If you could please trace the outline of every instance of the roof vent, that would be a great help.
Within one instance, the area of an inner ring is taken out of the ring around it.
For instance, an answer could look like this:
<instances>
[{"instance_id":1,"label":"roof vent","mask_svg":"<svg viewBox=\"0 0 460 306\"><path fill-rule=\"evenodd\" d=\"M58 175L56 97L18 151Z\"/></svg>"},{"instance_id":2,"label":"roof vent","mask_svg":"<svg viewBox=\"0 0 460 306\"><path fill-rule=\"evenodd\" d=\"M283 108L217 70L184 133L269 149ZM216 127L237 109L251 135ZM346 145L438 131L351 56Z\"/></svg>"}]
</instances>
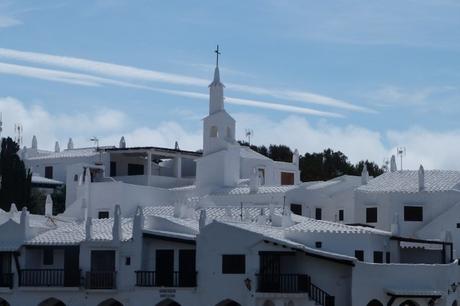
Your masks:
<instances>
[{"instance_id":1,"label":"roof vent","mask_svg":"<svg viewBox=\"0 0 460 306\"><path fill-rule=\"evenodd\" d=\"M418 187L419 191L423 191L425 188L425 180L424 169L422 165L420 165L418 172Z\"/></svg>"}]
</instances>

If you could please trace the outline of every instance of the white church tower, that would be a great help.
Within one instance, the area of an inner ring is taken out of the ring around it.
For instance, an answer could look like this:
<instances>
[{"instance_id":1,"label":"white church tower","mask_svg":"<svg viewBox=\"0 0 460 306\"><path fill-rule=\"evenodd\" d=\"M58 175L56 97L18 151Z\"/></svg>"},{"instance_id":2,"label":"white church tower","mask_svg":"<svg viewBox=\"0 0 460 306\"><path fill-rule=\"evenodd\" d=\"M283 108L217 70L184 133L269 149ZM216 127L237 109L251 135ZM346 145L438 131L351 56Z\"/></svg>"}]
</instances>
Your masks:
<instances>
[{"instance_id":1,"label":"white church tower","mask_svg":"<svg viewBox=\"0 0 460 306\"><path fill-rule=\"evenodd\" d=\"M240 174L240 146L235 140L235 120L225 111L224 104L224 86L221 82L219 68L219 47L214 51L217 55L213 81L209 86L209 115L203 119L203 156L197 162L197 175L196 182L197 186L203 188L212 187L235 186L238 182Z\"/></svg>"}]
</instances>

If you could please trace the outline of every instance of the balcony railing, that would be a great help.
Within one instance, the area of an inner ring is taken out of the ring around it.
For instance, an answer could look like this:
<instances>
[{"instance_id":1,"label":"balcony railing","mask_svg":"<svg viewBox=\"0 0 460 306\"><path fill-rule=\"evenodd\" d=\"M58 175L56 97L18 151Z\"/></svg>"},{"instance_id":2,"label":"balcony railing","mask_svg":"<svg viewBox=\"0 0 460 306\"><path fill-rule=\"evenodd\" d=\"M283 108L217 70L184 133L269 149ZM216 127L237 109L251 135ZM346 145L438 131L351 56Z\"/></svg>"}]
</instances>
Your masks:
<instances>
[{"instance_id":1,"label":"balcony railing","mask_svg":"<svg viewBox=\"0 0 460 306\"><path fill-rule=\"evenodd\" d=\"M303 274L257 274L257 292L278 293L307 293L310 299L315 301L317 304L325 306L335 306L335 298L327 293L323 290L311 283L310 276Z\"/></svg>"},{"instance_id":2,"label":"balcony railing","mask_svg":"<svg viewBox=\"0 0 460 306\"><path fill-rule=\"evenodd\" d=\"M14 274L12 273L4 273L0 274L0 287L4 288L7 287L11 289L13 288L13 280Z\"/></svg>"},{"instance_id":3,"label":"balcony railing","mask_svg":"<svg viewBox=\"0 0 460 306\"><path fill-rule=\"evenodd\" d=\"M86 281L85 285L86 289L116 289L116 272L114 271L93 271L89 272L86 272Z\"/></svg>"},{"instance_id":4,"label":"balcony railing","mask_svg":"<svg viewBox=\"0 0 460 306\"><path fill-rule=\"evenodd\" d=\"M80 272L61 269L25 269L20 271L19 276L19 286L28 287L76 287L80 286Z\"/></svg>"},{"instance_id":5,"label":"balcony railing","mask_svg":"<svg viewBox=\"0 0 460 306\"><path fill-rule=\"evenodd\" d=\"M197 282L196 281L197 272L175 272L167 273L155 271L136 271L136 286L145 287L196 287Z\"/></svg>"}]
</instances>

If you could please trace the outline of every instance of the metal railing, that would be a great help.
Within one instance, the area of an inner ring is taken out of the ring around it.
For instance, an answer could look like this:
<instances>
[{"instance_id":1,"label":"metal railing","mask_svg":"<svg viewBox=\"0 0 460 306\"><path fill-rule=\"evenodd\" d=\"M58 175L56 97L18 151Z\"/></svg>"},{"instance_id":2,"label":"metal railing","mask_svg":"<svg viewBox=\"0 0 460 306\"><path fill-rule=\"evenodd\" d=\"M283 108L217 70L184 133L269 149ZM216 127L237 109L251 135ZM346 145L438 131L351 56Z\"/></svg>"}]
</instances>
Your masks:
<instances>
[{"instance_id":1,"label":"metal railing","mask_svg":"<svg viewBox=\"0 0 460 306\"><path fill-rule=\"evenodd\" d=\"M330 295L329 294L312 283L310 276L303 274L256 274L257 280L257 292L276 293L307 293L310 299L315 301L317 304L325 306L335 306L335 297Z\"/></svg>"},{"instance_id":2,"label":"metal railing","mask_svg":"<svg viewBox=\"0 0 460 306\"><path fill-rule=\"evenodd\" d=\"M143 287L196 287L197 283L196 278L198 272L175 272L167 273L155 271L136 271L136 286Z\"/></svg>"},{"instance_id":3,"label":"metal railing","mask_svg":"<svg viewBox=\"0 0 460 306\"><path fill-rule=\"evenodd\" d=\"M116 289L116 272L114 271L92 271L90 272L86 272L85 285L86 289Z\"/></svg>"},{"instance_id":4,"label":"metal railing","mask_svg":"<svg viewBox=\"0 0 460 306\"><path fill-rule=\"evenodd\" d=\"M13 288L14 273L3 273L1 274L0 275L0 287L4 287L3 288L7 287L11 289Z\"/></svg>"}]
</instances>

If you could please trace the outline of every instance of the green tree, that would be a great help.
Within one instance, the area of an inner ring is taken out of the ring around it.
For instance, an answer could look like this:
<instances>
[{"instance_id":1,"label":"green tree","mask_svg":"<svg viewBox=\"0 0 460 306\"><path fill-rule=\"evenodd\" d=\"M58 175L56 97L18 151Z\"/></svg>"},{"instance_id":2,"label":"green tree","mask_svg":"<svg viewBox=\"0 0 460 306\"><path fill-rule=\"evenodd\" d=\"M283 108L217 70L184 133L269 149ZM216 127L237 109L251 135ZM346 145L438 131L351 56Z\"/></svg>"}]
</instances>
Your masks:
<instances>
[{"instance_id":1,"label":"green tree","mask_svg":"<svg viewBox=\"0 0 460 306\"><path fill-rule=\"evenodd\" d=\"M19 209L27 205L30 199L31 189L31 175L30 171L26 171L24 163L19 157L17 153L19 150L19 145L9 138L2 139L1 143L0 160L0 174L1 178L0 197L0 209L9 210L11 203L15 203Z\"/></svg>"}]
</instances>

